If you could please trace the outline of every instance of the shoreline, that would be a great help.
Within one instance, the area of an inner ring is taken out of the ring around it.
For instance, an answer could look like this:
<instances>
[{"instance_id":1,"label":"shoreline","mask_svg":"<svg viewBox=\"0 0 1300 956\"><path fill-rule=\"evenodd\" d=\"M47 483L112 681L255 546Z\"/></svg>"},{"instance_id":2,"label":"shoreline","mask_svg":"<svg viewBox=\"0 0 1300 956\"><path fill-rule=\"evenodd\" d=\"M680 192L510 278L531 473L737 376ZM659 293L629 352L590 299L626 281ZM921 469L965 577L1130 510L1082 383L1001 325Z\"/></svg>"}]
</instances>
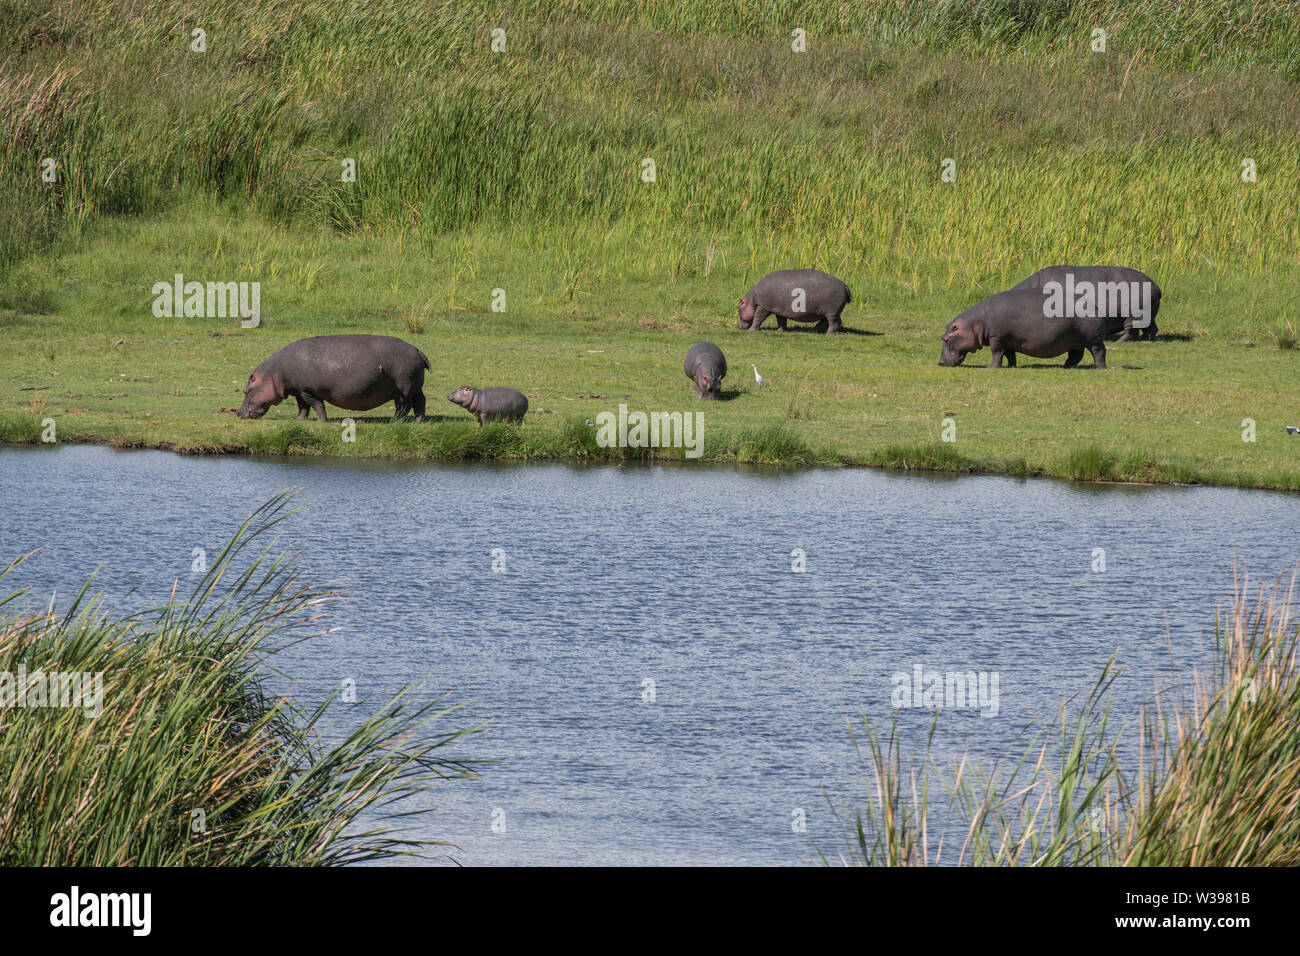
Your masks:
<instances>
[{"instance_id":1,"label":"shoreline","mask_svg":"<svg viewBox=\"0 0 1300 956\"><path fill-rule=\"evenodd\" d=\"M630 454L643 449L615 448L604 454L515 455L474 453L451 456L382 453L374 454L331 454L294 445L282 452L251 448L247 445L188 446L180 442L81 436L56 442L0 440L0 450L55 447L101 447L119 451L160 451L191 458L229 458L271 462L364 463L456 465L474 464L595 466L614 465L738 466L774 471L865 469L896 476L912 475L930 477L993 477L1023 480L1036 479L1098 486L1144 488L1206 488L1300 494L1300 488L1227 480L1148 480L1118 477L1081 477L1062 469L1023 469L1003 461L966 459L937 447L918 446L910 451L917 456L911 462L887 463L902 450L888 447L874 458L857 455L817 455L805 461L775 461L736 457L685 459L680 455ZM947 461L950 453L955 467L943 467L936 456ZM644 449L655 453L664 449ZM502 431L510 426L495 426Z\"/></svg>"}]
</instances>

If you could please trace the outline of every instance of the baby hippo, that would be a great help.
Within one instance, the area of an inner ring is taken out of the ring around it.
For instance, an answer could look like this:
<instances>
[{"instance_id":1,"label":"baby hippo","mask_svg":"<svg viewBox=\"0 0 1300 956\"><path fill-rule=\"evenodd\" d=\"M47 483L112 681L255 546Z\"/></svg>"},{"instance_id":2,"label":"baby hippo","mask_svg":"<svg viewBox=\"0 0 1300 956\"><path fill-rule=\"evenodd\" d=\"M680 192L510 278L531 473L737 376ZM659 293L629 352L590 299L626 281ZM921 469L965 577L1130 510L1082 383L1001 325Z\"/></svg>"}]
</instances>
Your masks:
<instances>
[{"instance_id":1,"label":"baby hippo","mask_svg":"<svg viewBox=\"0 0 1300 956\"><path fill-rule=\"evenodd\" d=\"M688 350L683 365L686 376L694 381L697 398L704 399L716 399L720 393L721 381L726 376L727 366L725 358L719 347L710 342L698 342Z\"/></svg>"},{"instance_id":2,"label":"baby hippo","mask_svg":"<svg viewBox=\"0 0 1300 956\"><path fill-rule=\"evenodd\" d=\"M962 312L948 325L942 337L942 348L939 365L950 367L960 365L968 354L988 345L992 352L990 368L1000 367L1005 357L1008 367L1015 367L1017 352L1042 359L1067 353L1066 368L1079 365L1086 348L1093 354L1094 368L1105 369L1106 320L1101 317L1052 317L1044 315L1044 296L1038 290L1011 290L992 295Z\"/></svg>"},{"instance_id":3,"label":"baby hippo","mask_svg":"<svg viewBox=\"0 0 1300 956\"><path fill-rule=\"evenodd\" d=\"M517 423L522 421L528 409L528 400L524 394L512 388L494 387L479 389L469 386L460 386L447 397L449 401L462 407L478 418L481 426L490 420L503 420Z\"/></svg>"}]
</instances>

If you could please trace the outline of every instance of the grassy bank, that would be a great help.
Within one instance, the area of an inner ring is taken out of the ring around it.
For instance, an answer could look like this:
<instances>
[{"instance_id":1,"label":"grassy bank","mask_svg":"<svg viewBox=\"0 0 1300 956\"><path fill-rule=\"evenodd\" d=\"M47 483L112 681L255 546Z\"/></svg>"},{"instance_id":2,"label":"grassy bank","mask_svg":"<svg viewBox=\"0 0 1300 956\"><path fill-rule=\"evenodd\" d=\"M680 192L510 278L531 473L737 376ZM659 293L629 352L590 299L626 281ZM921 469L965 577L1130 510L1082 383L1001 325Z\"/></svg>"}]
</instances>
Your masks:
<instances>
[{"instance_id":1,"label":"grassy bank","mask_svg":"<svg viewBox=\"0 0 1300 956\"><path fill-rule=\"evenodd\" d=\"M847 846L841 860L864 865L1193 866L1296 866L1300 861L1300 630L1294 616L1294 580L1249 600L1243 579L1232 607L1216 619L1216 662L1210 673L1195 678L1190 688L1165 688L1132 726L1115 727L1107 693L1118 672L1108 667L1088 694L1062 705L1056 726L1043 732L1014 767L985 768L964 760L955 768L911 764L901 753L896 735L881 736L866 726L870 798L864 810L845 814ZM967 826L954 840L938 841L932 813L944 801ZM1125 737L1133 748L1136 759L1122 753Z\"/></svg>"},{"instance_id":2,"label":"grassy bank","mask_svg":"<svg viewBox=\"0 0 1300 956\"><path fill-rule=\"evenodd\" d=\"M311 714L267 691L263 677L277 647L313 632L331 594L302 585L289 562L255 546L286 514L283 495L252 515L187 598L144 616L114 616L89 595L90 583L63 613L12 611L0 621L0 675L8 675L0 725L0 866L333 865L385 859L421 851L430 841L408 839L395 821L396 802L443 779L470 775L467 764L441 755L461 733L442 731L445 700L421 703L408 691L385 703L336 745L324 746L320 737L332 699ZM55 675L92 675L77 690L50 690ZM14 609L24 593L19 591L0 602ZM14 682L25 674L31 686L19 690Z\"/></svg>"},{"instance_id":3,"label":"grassy bank","mask_svg":"<svg viewBox=\"0 0 1300 956\"><path fill-rule=\"evenodd\" d=\"M844 9L811 4L569 4L546 16L521 0L507 4L371 4L340 13L324 3L145 4L120 17L109 3L12 4L0 48L0 310L0 440L35 442L51 417L59 440L211 451L439 458L640 458L640 449L598 449L583 421L620 404L646 411L696 408L679 364L686 347L707 336L729 355L729 400L705 407L705 460L847 464L1141 481L1191 481L1300 490L1294 397L1300 298L1298 19L1280 4L1063 3L933 4L888 0ZM1114 346L1104 375L1033 363L1012 373L937 369L939 331L954 313L1049 262L1116 261L1148 270L1164 286L1160 342ZM302 335L343 331L401 334L429 354L432 423L394 426L363 415L355 443L343 443L337 424L294 423L285 405L254 424L230 416L248 372L274 349ZM843 338L737 332L733 303L765 271L799 265L831 270L854 289ZM153 318L150 287L179 273L188 279L261 282L264 328L243 332L233 320ZM460 383L514 385L529 394L533 410L522 429L476 429L441 397ZM1091 23L1109 29L1107 53L1089 52ZM810 31L807 54L789 49L794 25ZM207 29L206 53L186 49L192 28ZM58 162L58 182L40 181L44 157ZM1241 182L1243 157L1256 160L1257 182ZM489 49L494 27L506 30L506 53ZM340 181L342 160L356 160L357 182ZM942 159L955 160L956 182L940 182ZM956 421L956 442L939 440L946 418Z\"/></svg>"},{"instance_id":4,"label":"grassy bank","mask_svg":"<svg viewBox=\"0 0 1300 956\"><path fill-rule=\"evenodd\" d=\"M937 281L860 283L848 320L855 333L832 338L803 332L741 332L720 308L747 279L742 268L720 266L687 282L641 275L591 285L600 295L562 292L563 266L515 238L492 231L453 238L435 259L381 237L339 239L326 233L288 230L195 207L176 218L106 222L57 260L26 261L11 273L33 290L41 315L18 310L1 317L8 350L0 362L0 439L39 444L45 420L53 420L58 441L102 441L125 447L169 447L184 451L351 455L417 459L682 457L682 450L601 449L585 420L615 409L704 410L703 460L867 465L1107 480L1207 482L1300 490L1300 440L1286 434L1300 351L1280 349L1250 284L1189 273L1161 319L1168 341L1114 345L1104 374L1031 362L1027 368L997 372L978 367L939 369L937 330L971 295ZM235 418L245 376L270 352L303 334L367 331L401 335L429 355L430 418L418 426L363 414L350 444L338 422L297 422L291 401L253 423ZM264 301L277 303L262 329L242 331L234 320L155 319L139 275L265 274ZM531 410L523 427L479 427L444 396L460 384L510 384L529 394ZM723 346L731 366L721 402L697 404L680 364L687 346L706 335ZM490 311L491 288L505 287L519 304L503 315ZM1220 308L1225 299L1237 303L1236 332L1225 334ZM943 419L956 422L956 442L942 442ZM1242 441L1244 418L1257 421L1255 442ZM766 385L756 386L750 364L758 365ZM449 258L463 255L460 278Z\"/></svg>"}]
</instances>

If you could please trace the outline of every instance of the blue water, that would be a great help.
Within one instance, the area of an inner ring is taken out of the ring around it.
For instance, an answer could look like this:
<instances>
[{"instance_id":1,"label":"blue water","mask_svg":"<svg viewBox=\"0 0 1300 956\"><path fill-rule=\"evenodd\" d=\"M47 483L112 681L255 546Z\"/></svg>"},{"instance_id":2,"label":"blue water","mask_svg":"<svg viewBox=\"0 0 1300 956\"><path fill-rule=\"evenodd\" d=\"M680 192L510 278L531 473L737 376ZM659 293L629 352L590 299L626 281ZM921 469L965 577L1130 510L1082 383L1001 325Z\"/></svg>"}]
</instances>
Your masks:
<instances>
[{"instance_id":1,"label":"blue water","mask_svg":"<svg viewBox=\"0 0 1300 956\"><path fill-rule=\"evenodd\" d=\"M536 863L792 863L840 853L844 829L834 812L867 802L866 771L848 730L867 716L884 728L895 715L911 752L921 757L934 708L893 709L891 675L923 668L997 673L998 715L947 709L937 723L931 753L945 767L965 752L987 765L1019 755L1028 742L1023 729L1089 687L1112 654L1125 669L1114 690L1116 715L1132 718L1142 700L1209 662L1215 610L1231 598L1234 562L1261 584L1300 562L1300 496L1224 489L1105 487L987 477L917 477L858 470L778 471L705 467L462 466L186 457L69 446L56 450L0 450L0 557L41 549L12 579L33 586L32 603L67 600L93 570L110 606L125 611L164 603L177 579L185 592L196 547L213 557L246 515L276 491L297 486L303 511L282 525L280 545L297 553L309 582L343 581L351 597L330 615L335 631L281 654L282 686L309 708L352 677L362 702L331 705L343 723L414 680L423 694L467 702L446 726L487 722L487 731L455 745L457 756L501 758L476 780L447 782L425 794L415 832L458 845L445 853L468 865ZM806 572L791 571L794 550L805 552ZM1094 549L1104 549L1106 570L1094 571ZM503 551L505 571L493 572L493 549Z\"/></svg>"}]
</instances>

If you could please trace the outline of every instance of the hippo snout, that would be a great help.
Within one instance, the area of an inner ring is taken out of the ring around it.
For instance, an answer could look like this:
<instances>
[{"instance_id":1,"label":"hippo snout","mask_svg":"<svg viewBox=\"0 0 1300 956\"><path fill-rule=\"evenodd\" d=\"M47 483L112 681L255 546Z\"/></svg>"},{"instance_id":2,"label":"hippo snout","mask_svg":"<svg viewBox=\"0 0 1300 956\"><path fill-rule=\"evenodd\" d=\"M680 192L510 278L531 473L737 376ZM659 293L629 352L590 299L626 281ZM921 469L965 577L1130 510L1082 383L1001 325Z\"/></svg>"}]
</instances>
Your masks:
<instances>
[{"instance_id":1,"label":"hippo snout","mask_svg":"<svg viewBox=\"0 0 1300 956\"><path fill-rule=\"evenodd\" d=\"M961 365L967 353L963 351L954 350L948 342L945 342L942 348L940 358L938 364L942 367L955 367Z\"/></svg>"}]
</instances>

